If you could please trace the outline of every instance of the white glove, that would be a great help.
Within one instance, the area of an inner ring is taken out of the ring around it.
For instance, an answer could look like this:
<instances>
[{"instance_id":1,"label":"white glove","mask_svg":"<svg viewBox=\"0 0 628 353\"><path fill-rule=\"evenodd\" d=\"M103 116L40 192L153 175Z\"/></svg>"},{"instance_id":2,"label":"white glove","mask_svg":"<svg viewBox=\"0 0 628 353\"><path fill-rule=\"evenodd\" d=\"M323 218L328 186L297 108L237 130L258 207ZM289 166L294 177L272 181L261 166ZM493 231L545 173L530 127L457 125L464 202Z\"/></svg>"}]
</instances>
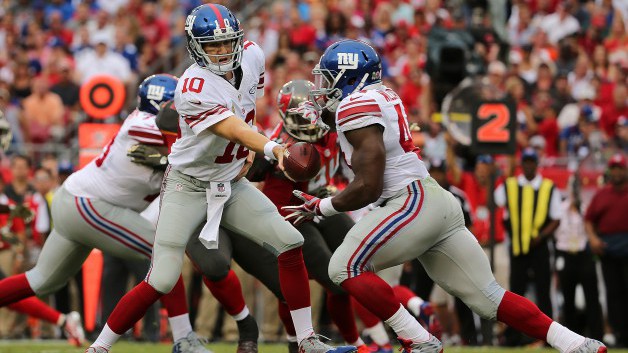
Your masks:
<instances>
[{"instance_id":1,"label":"white glove","mask_svg":"<svg viewBox=\"0 0 628 353\"><path fill-rule=\"evenodd\" d=\"M321 118L321 111L319 111L311 101L306 101L299 103L297 108L288 109L288 112L293 113L299 114L304 118L310 120L311 124L317 125L320 128L326 131L330 129L328 125L323 122Z\"/></svg>"}]
</instances>

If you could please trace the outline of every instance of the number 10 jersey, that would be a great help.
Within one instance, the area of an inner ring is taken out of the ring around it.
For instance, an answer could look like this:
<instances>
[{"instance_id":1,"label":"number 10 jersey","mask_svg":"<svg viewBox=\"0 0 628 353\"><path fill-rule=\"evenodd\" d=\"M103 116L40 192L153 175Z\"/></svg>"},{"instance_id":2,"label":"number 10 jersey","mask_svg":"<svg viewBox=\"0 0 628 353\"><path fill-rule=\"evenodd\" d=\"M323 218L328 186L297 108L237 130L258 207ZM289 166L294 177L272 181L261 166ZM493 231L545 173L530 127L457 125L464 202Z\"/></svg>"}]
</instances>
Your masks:
<instances>
[{"instance_id":1,"label":"number 10 jersey","mask_svg":"<svg viewBox=\"0 0 628 353\"><path fill-rule=\"evenodd\" d=\"M241 67L233 71L234 76L239 83L237 88L224 78L194 64L187 69L179 80L175 93L174 104L179 116L180 137L173 145L168 160L173 169L203 181L229 181L236 177L243 165L248 154L248 149L215 135L208 130L209 127L233 115L252 125L254 121L256 98L263 96L264 84L264 69L265 59L261 48L253 42L245 41Z\"/></svg>"}]
</instances>

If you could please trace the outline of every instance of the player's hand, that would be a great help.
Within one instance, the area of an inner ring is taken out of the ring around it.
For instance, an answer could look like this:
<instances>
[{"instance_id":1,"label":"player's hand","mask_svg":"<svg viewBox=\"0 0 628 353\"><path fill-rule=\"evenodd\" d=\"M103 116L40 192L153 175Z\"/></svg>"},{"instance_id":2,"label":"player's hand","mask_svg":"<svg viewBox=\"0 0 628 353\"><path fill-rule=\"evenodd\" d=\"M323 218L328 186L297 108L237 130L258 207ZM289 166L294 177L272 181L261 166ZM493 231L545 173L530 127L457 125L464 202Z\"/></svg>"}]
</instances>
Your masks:
<instances>
[{"instance_id":1,"label":"player's hand","mask_svg":"<svg viewBox=\"0 0 628 353\"><path fill-rule=\"evenodd\" d=\"M279 170L284 171L285 169L284 170L283 160L285 155L286 147L282 145L278 145L280 146L275 146L272 150L277 162L277 168L279 168Z\"/></svg>"},{"instance_id":2,"label":"player's hand","mask_svg":"<svg viewBox=\"0 0 628 353\"><path fill-rule=\"evenodd\" d=\"M304 118L310 121L310 123L316 125L320 128L326 131L330 130L330 127L324 123L321 117L321 111L319 111L311 101L308 100L300 103L297 108L288 109L288 112L295 113L300 115Z\"/></svg>"},{"instance_id":3,"label":"player's hand","mask_svg":"<svg viewBox=\"0 0 628 353\"><path fill-rule=\"evenodd\" d=\"M293 195L305 202L301 205L297 206L286 206L282 207L282 211L283 210L292 212L283 218L286 220L292 222L295 227L301 224L305 221L310 220L318 216L322 216L320 209L320 203L321 199L317 197L310 195L298 190L294 190Z\"/></svg>"},{"instance_id":4,"label":"player's hand","mask_svg":"<svg viewBox=\"0 0 628 353\"><path fill-rule=\"evenodd\" d=\"M10 212L9 213L9 217L12 218L21 218L24 222L28 224L32 221L34 217L34 213L30 208L23 204L18 204L14 205L9 205Z\"/></svg>"},{"instance_id":5,"label":"player's hand","mask_svg":"<svg viewBox=\"0 0 628 353\"><path fill-rule=\"evenodd\" d=\"M141 144L138 144L131 146L127 152L127 156L131 159L132 162L153 168L164 168L168 165L167 155L161 151L157 148L149 145Z\"/></svg>"},{"instance_id":6,"label":"player's hand","mask_svg":"<svg viewBox=\"0 0 628 353\"><path fill-rule=\"evenodd\" d=\"M591 249L592 252L597 255L602 255L604 254L604 250L607 245L604 241L601 240L598 236L594 236L589 239L589 245Z\"/></svg>"},{"instance_id":7,"label":"player's hand","mask_svg":"<svg viewBox=\"0 0 628 353\"><path fill-rule=\"evenodd\" d=\"M246 159L245 163L240 171L234 180L234 181L238 181L239 180L243 177L247 175L252 165L255 158L255 152L249 149L249 153Z\"/></svg>"}]
</instances>

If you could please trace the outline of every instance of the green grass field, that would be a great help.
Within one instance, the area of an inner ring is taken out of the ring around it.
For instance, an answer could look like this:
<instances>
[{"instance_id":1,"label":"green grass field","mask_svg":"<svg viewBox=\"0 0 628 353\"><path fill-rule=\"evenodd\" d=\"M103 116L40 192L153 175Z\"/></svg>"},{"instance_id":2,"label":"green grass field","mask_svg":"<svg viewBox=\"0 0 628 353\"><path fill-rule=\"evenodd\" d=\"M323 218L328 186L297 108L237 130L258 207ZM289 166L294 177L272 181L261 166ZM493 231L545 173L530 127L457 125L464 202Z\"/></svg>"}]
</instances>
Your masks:
<instances>
[{"instance_id":1,"label":"green grass field","mask_svg":"<svg viewBox=\"0 0 628 353\"><path fill-rule=\"evenodd\" d=\"M83 353L85 349L79 349L68 346L66 343L56 342L40 342L34 343L31 341L0 341L0 353ZM171 352L171 345L167 344L141 344L121 342L115 345L111 353L167 353ZM516 349L487 347L477 348L467 348L454 347L450 348L446 348L444 352L451 353L518 353L529 352L548 353L557 351L551 349L521 348ZM282 344L269 344L260 346L259 353L287 353L287 346ZM207 346L216 353L231 353L235 352L235 344L210 344ZM628 353L628 350L610 350L615 353Z\"/></svg>"}]
</instances>

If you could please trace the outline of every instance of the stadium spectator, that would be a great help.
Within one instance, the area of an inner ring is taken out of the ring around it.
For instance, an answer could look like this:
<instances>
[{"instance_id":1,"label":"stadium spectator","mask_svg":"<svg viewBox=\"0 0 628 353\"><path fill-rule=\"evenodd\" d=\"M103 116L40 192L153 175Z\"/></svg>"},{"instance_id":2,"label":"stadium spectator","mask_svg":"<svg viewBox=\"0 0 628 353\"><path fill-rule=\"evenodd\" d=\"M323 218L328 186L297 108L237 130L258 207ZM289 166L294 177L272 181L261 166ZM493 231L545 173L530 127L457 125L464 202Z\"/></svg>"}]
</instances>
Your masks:
<instances>
[{"instance_id":1,"label":"stadium spectator","mask_svg":"<svg viewBox=\"0 0 628 353\"><path fill-rule=\"evenodd\" d=\"M626 222L626 211L628 207L628 181L626 157L622 154L614 154L608 162L609 184L597 192L591 202L585 216L585 225L591 250L600 257L602 265L602 271L606 288L606 300L608 308L608 320L617 339L617 346L625 348L628 344L628 323L626 319L628 315L628 303L626 299L628 295L628 222Z\"/></svg>"},{"instance_id":2,"label":"stadium spectator","mask_svg":"<svg viewBox=\"0 0 628 353\"><path fill-rule=\"evenodd\" d=\"M5 186L4 193L12 202L20 204L25 203L32 195L35 190L30 183L30 175L32 164L31 160L29 157L22 155L13 155L11 158L11 180L9 184Z\"/></svg>"},{"instance_id":3,"label":"stadium spectator","mask_svg":"<svg viewBox=\"0 0 628 353\"><path fill-rule=\"evenodd\" d=\"M63 129L62 125L63 121L64 107L60 96L49 90L49 85L45 77L36 77L33 82L32 94L25 98L22 103L23 107L23 112L21 121L27 142L38 144L48 142L51 138L59 136Z\"/></svg>"},{"instance_id":4,"label":"stadium spectator","mask_svg":"<svg viewBox=\"0 0 628 353\"><path fill-rule=\"evenodd\" d=\"M625 83L619 83L615 85L612 95L612 102L609 103L602 107L602 111L600 119L601 126L605 133L611 138L615 136L615 127L618 121L621 116L628 117L628 90Z\"/></svg>"},{"instance_id":5,"label":"stadium spectator","mask_svg":"<svg viewBox=\"0 0 628 353\"><path fill-rule=\"evenodd\" d=\"M93 76L105 74L113 76L125 83L130 83L133 77L129 63L123 56L111 50L109 46L109 40L104 34L94 34L91 39L95 49L88 49L80 52L77 56L77 65L76 69L77 81L81 83L85 83Z\"/></svg>"},{"instance_id":6,"label":"stadium spectator","mask_svg":"<svg viewBox=\"0 0 628 353\"><path fill-rule=\"evenodd\" d=\"M565 326L583 335L586 331L589 336L599 340L603 339L604 329L602 311L599 300L598 285L595 263L592 253L587 249L587 237L584 225L584 219L581 209L579 190L573 190L567 199L562 202L560 224L555 233L556 245L556 255L555 266L559 281L559 287L563 295L563 319ZM585 299L585 325L579 325L578 312L576 306L576 288L579 283L582 287Z\"/></svg>"}]
</instances>

